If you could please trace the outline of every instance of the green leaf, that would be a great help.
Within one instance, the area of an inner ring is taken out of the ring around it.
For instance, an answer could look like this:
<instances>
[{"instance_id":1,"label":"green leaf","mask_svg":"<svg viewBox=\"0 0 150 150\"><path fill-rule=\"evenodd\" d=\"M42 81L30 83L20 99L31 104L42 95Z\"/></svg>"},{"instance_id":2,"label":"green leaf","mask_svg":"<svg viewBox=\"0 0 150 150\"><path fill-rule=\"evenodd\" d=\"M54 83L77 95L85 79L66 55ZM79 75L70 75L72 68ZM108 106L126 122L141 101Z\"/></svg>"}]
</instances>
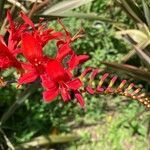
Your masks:
<instances>
[{"instance_id":1,"label":"green leaf","mask_svg":"<svg viewBox=\"0 0 150 150\"><path fill-rule=\"evenodd\" d=\"M144 12L147 23L150 29L150 9L147 3L143 0L142 0Z\"/></svg>"},{"instance_id":2,"label":"green leaf","mask_svg":"<svg viewBox=\"0 0 150 150\"><path fill-rule=\"evenodd\" d=\"M76 140L79 139L79 136L75 134L68 134L64 135L42 135L33 139L30 141L26 143L24 143L16 147L16 149L20 150L21 149L29 149L36 148L38 145L38 147L46 145L58 144L63 143L71 142Z\"/></svg>"},{"instance_id":3,"label":"green leaf","mask_svg":"<svg viewBox=\"0 0 150 150\"><path fill-rule=\"evenodd\" d=\"M128 74L129 74L137 78L147 82L150 84L150 72L143 70L131 65L123 64L112 63L111 61L111 63L105 62L101 62L104 64L115 69L124 71L125 72Z\"/></svg>"},{"instance_id":4,"label":"green leaf","mask_svg":"<svg viewBox=\"0 0 150 150\"><path fill-rule=\"evenodd\" d=\"M145 54L142 49L141 50L138 46L134 46L134 48L141 59L142 60L144 61L146 65L150 68L150 58L147 54L146 56L146 52Z\"/></svg>"},{"instance_id":5,"label":"green leaf","mask_svg":"<svg viewBox=\"0 0 150 150\"><path fill-rule=\"evenodd\" d=\"M76 8L80 6L88 3L94 0L68 0L66 1L60 2L54 5L48 9L43 12L42 15L57 14L57 15L65 12L72 9Z\"/></svg>"},{"instance_id":6,"label":"green leaf","mask_svg":"<svg viewBox=\"0 0 150 150\"><path fill-rule=\"evenodd\" d=\"M150 40L149 36L148 36L143 32L139 30L133 29L128 29L130 30L125 30L116 32L116 35L123 35L121 36L127 35L131 37L133 41L134 40L140 47L144 48L148 45L150 44Z\"/></svg>"},{"instance_id":7,"label":"green leaf","mask_svg":"<svg viewBox=\"0 0 150 150\"><path fill-rule=\"evenodd\" d=\"M146 24L138 24L138 26L139 30L143 32L148 36L150 37L150 30Z\"/></svg>"},{"instance_id":8,"label":"green leaf","mask_svg":"<svg viewBox=\"0 0 150 150\"><path fill-rule=\"evenodd\" d=\"M133 16L135 15L136 16L145 23L146 20L145 19L144 15L138 4L136 2L135 0L122 0L123 2L126 2L130 8L132 9L129 11ZM132 11L131 10L132 10ZM131 12L130 11L131 11ZM132 12L133 11L133 12Z\"/></svg>"},{"instance_id":9,"label":"green leaf","mask_svg":"<svg viewBox=\"0 0 150 150\"><path fill-rule=\"evenodd\" d=\"M119 23L116 21L111 20L106 18L101 17L94 13L88 13L90 14L82 13L77 13L70 11L68 12L67 12L59 14L60 13L56 14L58 13L47 15L37 15L34 17L38 16L39 17L43 17L48 19L52 19L52 17L58 18L59 17L74 17L83 19L96 20L100 20L104 22L111 23L111 24L124 25L120 23Z\"/></svg>"},{"instance_id":10,"label":"green leaf","mask_svg":"<svg viewBox=\"0 0 150 150\"><path fill-rule=\"evenodd\" d=\"M128 13L130 17L136 21L141 23L145 22L144 16L143 15L137 4L136 5L135 1L131 0L117 0L117 3L124 9L126 13Z\"/></svg>"}]
</instances>

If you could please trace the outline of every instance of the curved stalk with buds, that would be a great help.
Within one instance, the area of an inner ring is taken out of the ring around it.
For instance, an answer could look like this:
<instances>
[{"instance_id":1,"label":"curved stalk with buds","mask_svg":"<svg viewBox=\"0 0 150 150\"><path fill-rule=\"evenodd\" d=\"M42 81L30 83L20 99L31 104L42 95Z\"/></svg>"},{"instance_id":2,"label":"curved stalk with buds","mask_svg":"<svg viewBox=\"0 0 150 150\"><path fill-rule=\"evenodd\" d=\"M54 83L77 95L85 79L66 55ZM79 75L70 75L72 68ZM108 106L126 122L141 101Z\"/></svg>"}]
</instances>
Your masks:
<instances>
[{"instance_id":1,"label":"curved stalk with buds","mask_svg":"<svg viewBox=\"0 0 150 150\"><path fill-rule=\"evenodd\" d=\"M84 92L87 92L92 95L97 94L116 94L125 96L138 101L144 105L144 106L149 107L150 107L150 100L147 96L146 98L146 93L142 92L142 88L136 88L136 85L133 83L128 83L127 80L122 80L118 86L116 87L115 88L115 83L118 84L117 79L119 78L115 75L109 79L109 77L112 75L108 73L104 73L98 80L98 84L93 86L93 83L97 84L96 83L98 74L99 75L100 71L101 70L97 69L88 68L84 70L80 77L80 80L84 80L88 81L88 83L84 88Z\"/></svg>"}]
</instances>

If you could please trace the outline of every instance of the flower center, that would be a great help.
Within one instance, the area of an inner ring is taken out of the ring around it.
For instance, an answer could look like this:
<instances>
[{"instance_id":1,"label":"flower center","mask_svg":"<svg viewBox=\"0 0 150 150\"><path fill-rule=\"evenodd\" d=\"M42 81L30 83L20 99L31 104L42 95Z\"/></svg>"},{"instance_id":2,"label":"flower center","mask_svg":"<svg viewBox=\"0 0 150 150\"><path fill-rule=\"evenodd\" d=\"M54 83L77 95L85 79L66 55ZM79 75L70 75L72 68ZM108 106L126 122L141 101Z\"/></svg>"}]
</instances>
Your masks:
<instances>
[{"instance_id":1,"label":"flower center","mask_svg":"<svg viewBox=\"0 0 150 150\"><path fill-rule=\"evenodd\" d=\"M36 68L36 69L38 73L43 73L45 69L44 68L45 61L43 61L40 59L35 58L33 63Z\"/></svg>"}]
</instances>

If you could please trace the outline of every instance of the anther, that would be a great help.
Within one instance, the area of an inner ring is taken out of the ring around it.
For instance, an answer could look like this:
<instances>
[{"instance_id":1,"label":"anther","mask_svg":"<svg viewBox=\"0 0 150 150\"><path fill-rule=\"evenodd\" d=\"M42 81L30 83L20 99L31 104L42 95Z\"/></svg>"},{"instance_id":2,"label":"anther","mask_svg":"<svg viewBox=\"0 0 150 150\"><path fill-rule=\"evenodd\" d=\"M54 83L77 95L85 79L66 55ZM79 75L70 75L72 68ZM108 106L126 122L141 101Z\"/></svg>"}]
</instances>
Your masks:
<instances>
[{"instance_id":1,"label":"anther","mask_svg":"<svg viewBox=\"0 0 150 150\"><path fill-rule=\"evenodd\" d=\"M148 104L147 107L150 108L150 104Z\"/></svg>"}]
</instances>

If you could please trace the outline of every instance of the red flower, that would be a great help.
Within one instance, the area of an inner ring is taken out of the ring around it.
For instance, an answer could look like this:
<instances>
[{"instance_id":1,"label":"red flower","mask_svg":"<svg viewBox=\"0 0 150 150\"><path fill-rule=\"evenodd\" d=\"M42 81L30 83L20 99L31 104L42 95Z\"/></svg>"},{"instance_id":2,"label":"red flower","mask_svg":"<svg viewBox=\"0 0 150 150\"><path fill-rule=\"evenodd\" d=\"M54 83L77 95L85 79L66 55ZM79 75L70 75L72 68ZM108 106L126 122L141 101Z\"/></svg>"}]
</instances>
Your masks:
<instances>
[{"instance_id":1,"label":"red flower","mask_svg":"<svg viewBox=\"0 0 150 150\"><path fill-rule=\"evenodd\" d=\"M22 67L26 70L28 71L22 75L19 79L18 81L19 83L20 84L32 82L38 77L44 73L45 71L45 67L44 67L48 59L47 57L43 55L42 50L42 48L38 41L30 34L29 33L26 33L22 34L22 52L24 56L29 62L27 63L22 63Z\"/></svg>"},{"instance_id":2,"label":"red flower","mask_svg":"<svg viewBox=\"0 0 150 150\"><path fill-rule=\"evenodd\" d=\"M22 32L26 30L26 26L24 25L17 26L15 23L14 21L13 23L12 17L9 11L7 11L7 18L9 22L9 26L7 30L8 30L9 34L8 41L8 45L6 45L4 40L2 36L0 36L0 67L1 69L5 69L10 67L14 67L18 69L19 70L21 70L22 69L21 64L17 59L16 57L19 52L20 52L20 48L18 46L20 42L21 38L21 36L20 36Z\"/></svg>"},{"instance_id":3,"label":"red flower","mask_svg":"<svg viewBox=\"0 0 150 150\"><path fill-rule=\"evenodd\" d=\"M60 92L64 101L67 101L71 99L70 95L70 91L73 91L74 94L77 99L82 107L84 106L84 102L83 99L78 90L82 85L81 81L77 78L74 78L72 72L75 67L80 63L88 59L88 56L84 55L81 55L77 56L73 51L69 61L67 61L65 65L69 67L64 67L63 63L62 63L65 57L70 55L70 53L72 49L66 45L61 46L59 49L55 59L49 58L43 55L41 46L37 39L35 39L32 35L28 33L24 33L22 36L22 52L24 56L29 62L27 63L22 63L22 67L28 71L22 75L19 80L20 84L32 82L38 77L40 76L42 79L42 85L48 90L43 93L43 94L45 101L48 102L52 101L58 94Z\"/></svg>"},{"instance_id":4,"label":"red flower","mask_svg":"<svg viewBox=\"0 0 150 150\"><path fill-rule=\"evenodd\" d=\"M17 69L21 69L21 65L19 61L15 58L15 54L12 53L5 44L4 40L3 39L1 35L0 37L0 69L5 69L9 67L16 67Z\"/></svg>"},{"instance_id":5,"label":"red flower","mask_svg":"<svg viewBox=\"0 0 150 150\"><path fill-rule=\"evenodd\" d=\"M23 20L24 20L25 24L30 26L31 28L32 26L33 31L31 32L34 37L35 38L36 38L41 45L42 47L50 40L58 39L64 35L60 32L54 32L53 29L49 28L50 29L46 29L46 27L47 23L43 24L42 23L43 19L41 19L38 25L38 27L35 27L33 22L31 22L33 21L29 19L24 13L20 13Z\"/></svg>"},{"instance_id":6,"label":"red flower","mask_svg":"<svg viewBox=\"0 0 150 150\"><path fill-rule=\"evenodd\" d=\"M45 102L50 102L56 98L59 93L61 93L61 95L64 101L68 101L71 100L70 92L72 91L74 94L76 98L82 107L84 107L84 101L79 91L79 89L82 85L82 83L79 78L75 78L72 73L73 70L81 63L85 61L89 58L87 55L76 55L74 51L71 48L70 43L72 42L70 34L66 29L59 19L60 24L62 25L64 29L66 34L66 38L64 39L59 40L57 43L58 51L55 59L49 59L49 60L46 67L46 74L42 75L42 84L45 89L46 87L46 91L42 93L44 94L43 95ZM71 58L67 61L65 61L66 56Z\"/></svg>"},{"instance_id":7,"label":"red flower","mask_svg":"<svg viewBox=\"0 0 150 150\"><path fill-rule=\"evenodd\" d=\"M46 73L48 74L44 74L42 77L42 83L43 87L47 89L44 93L43 91L43 95L45 102L51 102L60 92L64 101L68 101L71 100L70 91L72 91L77 99L81 106L84 107L84 101L78 89L82 86L82 83L79 78L74 78L72 72L75 67L77 67L77 65L87 60L89 56L85 55L81 55L77 56L78 55L73 54L68 62L67 61L68 67L63 67L66 65L62 63L62 62L65 57L69 55L70 49L64 45L59 50L57 55L55 59L50 59L47 64L46 69Z\"/></svg>"},{"instance_id":8,"label":"red flower","mask_svg":"<svg viewBox=\"0 0 150 150\"><path fill-rule=\"evenodd\" d=\"M71 99L70 92L72 90L75 95L75 96L80 103L81 106L84 107L84 103L83 99L78 90L82 85L82 82L77 78L73 79L72 74L68 71L70 70L66 70L62 64L56 59L53 59L48 62L46 70L47 72L47 76L46 74L42 76L42 85L48 90L44 92L43 91L43 95L45 102L51 102L60 92L64 101L67 101Z\"/></svg>"},{"instance_id":9,"label":"red flower","mask_svg":"<svg viewBox=\"0 0 150 150\"><path fill-rule=\"evenodd\" d=\"M27 30L27 25L25 24L18 25L14 22L13 21L12 17L8 9L7 14L7 18L9 22L9 28L7 29L9 33L8 42L8 49L13 53L16 55L19 53L20 53L20 48L18 48L18 46L20 42L21 38L21 34L25 31Z\"/></svg>"},{"instance_id":10,"label":"red flower","mask_svg":"<svg viewBox=\"0 0 150 150\"><path fill-rule=\"evenodd\" d=\"M22 36L22 52L24 56L29 62L27 63L22 63L22 67L28 71L21 76L23 77L20 77L19 82L20 84L32 82L38 77L40 76L42 79L42 85L48 90L43 93L44 98L46 102L49 102L57 96L60 91L64 101L67 101L71 99L69 91L73 91L75 95L75 96L78 100L83 108L84 103L83 99L78 90L82 85L81 81L77 78L73 78L73 76L71 72L78 64L88 59L88 56L84 55L80 55L78 56L74 54L73 54L68 62L67 61L68 66L69 67L65 68L62 62L66 56L69 56L70 51L72 51L70 48L65 45L63 46L59 49L55 59L49 58L43 55L41 46L35 38L31 35L25 32Z\"/></svg>"},{"instance_id":11,"label":"red flower","mask_svg":"<svg viewBox=\"0 0 150 150\"><path fill-rule=\"evenodd\" d=\"M70 92L72 91L82 107L84 107L84 101L78 89L83 85L80 79L73 76L73 70L81 63L88 59L88 55L76 55L74 51L71 48L70 43L79 37L81 37L77 34L72 39L69 33L66 29L63 24L59 21L63 27L65 31L65 36L60 32L55 32L51 29L45 29L46 25L44 25L40 22L36 28L34 24L25 14L21 13L21 16L25 23L18 27L15 24L12 20L10 13L8 12L7 16L10 23L10 27L8 30L10 34L9 41L9 47L13 50L19 47L18 42L19 44L21 40L21 46L20 51L23 55L26 58L27 62L21 62L22 68L26 71L22 75L18 80L19 84L28 83L35 81L40 76L42 80L42 85L47 89L43 93L44 99L47 103L51 101L60 93L61 93L63 100L67 101L71 100ZM57 44L58 50L57 54L55 58L49 58L43 54L42 49L48 41L53 39L58 40ZM31 27L30 33L27 32L28 27ZM69 60L64 61L67 56Z\"/></svg>"}]
</instances>

